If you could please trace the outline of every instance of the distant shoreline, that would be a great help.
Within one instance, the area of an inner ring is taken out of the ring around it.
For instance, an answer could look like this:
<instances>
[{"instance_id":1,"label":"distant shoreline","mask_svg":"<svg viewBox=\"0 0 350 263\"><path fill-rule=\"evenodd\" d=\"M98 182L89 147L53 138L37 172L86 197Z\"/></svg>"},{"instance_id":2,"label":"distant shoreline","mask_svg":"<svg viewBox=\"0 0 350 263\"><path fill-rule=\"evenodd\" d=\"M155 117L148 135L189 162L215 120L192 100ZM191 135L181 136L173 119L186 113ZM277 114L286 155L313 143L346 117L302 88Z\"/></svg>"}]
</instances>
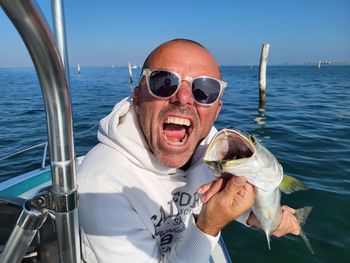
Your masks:
<instances>
[{"instance_id":1,"label":"distant shoreline","mask_svg":"<svg viewBox=\"0 0 350 263\"><path fill-rule=\"evenodd\" d=\"M316 67L318 66L318 63L313 63L309 62L311 63L305 63L295 64L291 63L275 64L268 64L267 67L278 67L278 66L282 67L295 66ZM81 68L112 68L116 69L121 68L127 68L127 66L118 66L112 67L108 65L81 65ZM327 64L321 64L321 67L343 66L350 66L350 62L333 62L335 63ZM259 64L251 64L253 65L247 64L236 64L228 65L224 64L226 65L220 65L220 67L259 67ZM0 69L34 69L34 66L0 66ZM71 65L70 68L75 69L76 69L76 65Z\"/></svg>"}]
</instances>

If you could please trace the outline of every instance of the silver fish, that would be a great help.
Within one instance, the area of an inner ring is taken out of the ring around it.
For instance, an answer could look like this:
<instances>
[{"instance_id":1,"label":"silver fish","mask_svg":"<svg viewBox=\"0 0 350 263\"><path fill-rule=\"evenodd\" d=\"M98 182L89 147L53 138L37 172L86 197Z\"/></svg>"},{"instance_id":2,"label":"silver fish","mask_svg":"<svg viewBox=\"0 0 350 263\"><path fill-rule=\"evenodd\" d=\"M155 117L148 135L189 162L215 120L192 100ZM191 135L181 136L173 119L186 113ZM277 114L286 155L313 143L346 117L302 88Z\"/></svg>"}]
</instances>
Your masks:
<instances>
[{"instance_id":1,"label":"silver fish","mask_svg":"<svg viewBox=\"0 0 350 263\"><path fill-rule=\"evenodd\" d=\"M269 151L251 136L246 136L236 130L230 129L223 129L214 136L209 145L203 158L204 161L215 176L220 177L242 176L246 177L247 181L255 186L255 201L252 210L259 221L266 236L269 248L270 250L270 236L278 227L281 221L282 212L280 203L281 197L281 191L288 194L300 190L307 190L306 186L298 180L290 176L284 175L282 167L273 154ZM303 226L312 207L305 207L297 210L295 215L301 227ZM313 255L314 252L307 238L301 229L300 235Z\"/></svg>"}]
</instances>

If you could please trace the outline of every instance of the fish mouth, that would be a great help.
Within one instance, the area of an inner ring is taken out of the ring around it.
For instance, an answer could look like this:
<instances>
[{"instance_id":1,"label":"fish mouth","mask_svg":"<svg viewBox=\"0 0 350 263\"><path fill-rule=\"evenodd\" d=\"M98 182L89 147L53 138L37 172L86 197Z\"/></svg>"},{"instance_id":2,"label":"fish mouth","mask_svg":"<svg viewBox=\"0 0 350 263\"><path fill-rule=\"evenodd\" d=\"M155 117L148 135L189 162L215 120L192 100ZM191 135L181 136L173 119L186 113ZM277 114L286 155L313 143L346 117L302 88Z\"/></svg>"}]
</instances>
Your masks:
<instances>
[{"instance_id":1,"label":"fish mouth","mask_svg":"<svg viewBox=\"0 0 350 263\"><path fill-rule=\"evenodd\" d=\"M234 130L230 130L224 129L217 134L213 139L208 148L204 158L205 161L227 161L238 160L252 157L255 151L255 148L252 142L248 140L245 136Z\"/></svg>"},{"instance_id":2,"label":"fish mouth","mask_svg":"<svg viewBox=\"0 0 350 263\"><path fill-rule=\"evenodd\" d=\"M249 158L253 155L254 151L254 149L251 144L246 138L239 135L235 133L231 133L227 136L228 142L228 148L226 152L223 152L222 160L236 160L245 158Z\"/></svg>"},{"instance_id":3,"label":"fish mouth","mask_svg":"<svg viewBox=\"0 0 350 263\"><path fill-rule=\"evenodd\" d=\"M172 116L167 116L163 121L161 127L161 132L163 136L163 137L167 143L173 146L180 146L185 145L193 131L193 122L190 118L186 117Z\"/></svg>"}]
</instances>

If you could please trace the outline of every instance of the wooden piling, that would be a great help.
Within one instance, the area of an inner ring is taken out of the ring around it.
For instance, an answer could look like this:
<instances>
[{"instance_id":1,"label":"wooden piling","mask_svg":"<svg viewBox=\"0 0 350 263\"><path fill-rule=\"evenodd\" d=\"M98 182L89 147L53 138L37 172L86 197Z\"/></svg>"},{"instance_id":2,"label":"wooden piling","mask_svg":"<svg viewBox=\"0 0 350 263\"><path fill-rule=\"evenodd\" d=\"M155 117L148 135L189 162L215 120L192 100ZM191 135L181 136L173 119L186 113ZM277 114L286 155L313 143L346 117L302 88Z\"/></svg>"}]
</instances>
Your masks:
<instances>
[{"instance_id":1,"label":"wooden piling","mask_svg":"<svg viewBox=\"0 0 350 263\"><path fill-rule=\"evenodd\" d=\"M260 60L259 75L259 112L263 112L265 111L266 91L266 71L267 59L270 45L268 44L263 44L262 47Z\"/></svg>"},{"instance_id":2,"label":"wooden piling","mask_svg":"<svg viewBox=\"0 0 350 263\"><path fill-rule=\"evenodd\" d=\"M131 66L131 62L129 60L128 64L128 68L130 80L131 85L133 83L133 79Z\"/></svg>"}]
</instances>

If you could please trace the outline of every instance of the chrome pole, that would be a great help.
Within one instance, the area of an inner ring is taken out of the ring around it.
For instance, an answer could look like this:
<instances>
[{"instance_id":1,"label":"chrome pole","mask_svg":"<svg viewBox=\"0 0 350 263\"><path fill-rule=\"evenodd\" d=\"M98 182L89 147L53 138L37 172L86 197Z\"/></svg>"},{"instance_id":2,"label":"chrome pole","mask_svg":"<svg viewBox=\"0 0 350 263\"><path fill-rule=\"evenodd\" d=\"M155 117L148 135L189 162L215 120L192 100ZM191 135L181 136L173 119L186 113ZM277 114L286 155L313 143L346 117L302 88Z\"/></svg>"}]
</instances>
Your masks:
<instances>
[{"instance_id":1,"label":"chrome pole","mask_svg":"<svg viewBox=\"0 0 350 263\"><path fill-rule=\"evenodd\" d=\"M65 27L65 23L64 6L62 1L60 0L52 0L51 3L52 8L53 28L54 35L57 47L59 51L64 67L65 67L66 77L68 81L68 85L70 84L69 69L69 64L67 50L66 31Z\"/></svg>"},{"instance_id":2,"label":"chrome pole","mask_svg":"<svg viewBox=\"0 0 350 263\"><path fill-rule=\"evenodd\" d=\"M56 225L58 236L59 256L60 262L80 262L80 248L78 222L77 197L76 169L75 160L73 130L73 124L71 108L71 102L69 88L64 67L50 29L48 25L40 11L32 0L0 0L0 4L20 34L30 54L37 72L41 86L44 100L48 133L48 139L50 152L52 181L52 192L55 205L54 211L56 219Z\"/></svg>"},{"instance_id":3,"label":"chrome pole","mask_svg":"<svg viewBox=\"0 0 350 263\"><path fill-rule=\"evenodd\" d=\"M57 235L59 242L59 251L60 255L59 258L70 258L74 257L75 250L79 249L81 247L77 247L74 249L69 249L75 245L71 241L74 240L74 236L78 234L75 232L79 230L79 224L77 218L74 213L60 213L56 215L56 219ZM70 86L69 65L66 36L65 21L64 8L63 1L59 0L52 0L51 3L52 10L53 28L54 37L64 68L68 86L69 88ZM68 226L63 228L64 225Z\"/></svg>"},{"instance_id":4,"label":"chrome pole","mask_svg":"<svg viewBox=\"0 0 350 263\"><path fill-rule=\"evenodd\" d=\"M3 263L9 262L14 263L20 263L28 249L34 237L39 229L45 221L48 214L48 212L46 209L40 210L34 207L27 207L28 204L24 204L23 209L11 234L8 240L4 249L0 255L0 262Z\"/></svg>"}]
</instances>

